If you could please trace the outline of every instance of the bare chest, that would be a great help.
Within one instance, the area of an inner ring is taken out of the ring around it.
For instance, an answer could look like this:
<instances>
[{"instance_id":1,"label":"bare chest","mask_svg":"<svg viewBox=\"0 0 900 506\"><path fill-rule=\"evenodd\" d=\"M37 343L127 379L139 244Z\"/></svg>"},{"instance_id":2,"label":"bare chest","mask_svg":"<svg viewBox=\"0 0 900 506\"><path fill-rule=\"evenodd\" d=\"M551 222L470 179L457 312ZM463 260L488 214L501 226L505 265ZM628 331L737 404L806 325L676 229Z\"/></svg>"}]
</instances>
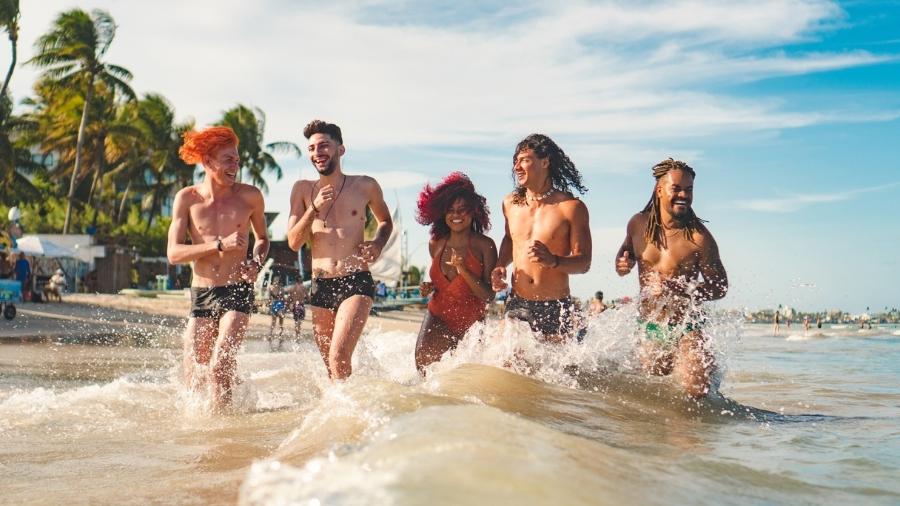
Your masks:
<instances>
[{"instance_id":1,"label":"bare chest","mask_svg":"<svg viewBox=\"0 0 900 506\"><path fill-rule=\"evenodd\" d=\"M638 249L640 262L642 270L652 270L666 277L691 276L697 272L699 264L700 252L699 246L681 236L669 237L665 248L660 248L652 243L643 242Z\"/></svg>"},{"instance_id":2,"label":"bare chest","mask_svg":"<svg viewBox=\"0 0 900 506\"><path fill-rule=\"evenodd\" d=\"M368 202L365 195L360 191L345 189L330 202L325 204L319 211L313 223L312 228L314 232L334 230L340 231L344 235L353 235L364 230L366 222L366 209Z\"/></svg>"},{"instance_id":3,"label":"bare chest","mask_svg":"<svg viewBox=\"0 0 900 506\"><path fill-rule=\"evenodd\" d=\"M189 209L192 233L198 234L202 237L219 236L226 236L236 231L248 231L252 208L241 198L232 198L209 202L199 202L193 205Z\"/></svg>"},{"instance_id":4,"label":"bare chest","mask_svg":"<svg viewBox=\"0 0 900 506\"><path fill-rule=\"evenodd\" d=\"M541 206L537 207L521 206L509 206L508 211L508 224L511 238L516 243L538 240L547 244L551 244L558 241L566 241L569 235L569 223L555 206Z\"/></svg>"}]
</instances>

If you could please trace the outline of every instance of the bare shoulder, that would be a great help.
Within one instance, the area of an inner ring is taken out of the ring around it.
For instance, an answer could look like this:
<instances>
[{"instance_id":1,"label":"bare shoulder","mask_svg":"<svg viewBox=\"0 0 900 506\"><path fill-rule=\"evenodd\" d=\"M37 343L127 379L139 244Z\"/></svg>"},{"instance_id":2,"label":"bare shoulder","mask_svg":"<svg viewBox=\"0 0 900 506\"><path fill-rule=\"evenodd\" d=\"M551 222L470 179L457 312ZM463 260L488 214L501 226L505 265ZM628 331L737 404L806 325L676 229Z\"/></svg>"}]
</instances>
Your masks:
<instances>
[{"instance_id":1,"label":"bare shoulder","mask_svg":"<svg viewBox=\"0 0 900 506\"><path fill-rule=\"evenodd\" d=\"M435 256L437 252L437 249L440 243L440 239L430 238L428 244L429 252L431 257Z\"/></svg>"},{"instance_id":2,"label":"bare shoulder","mask_svg":"<svg viewBox=\"0 0 900 506\"><path fill-rule=\"evenodd\" d=\"M700 222L691 236L694 243L701 247L715 247L716 245L715 239L709 229L701 222Z\"/></svg>"},{"instance_id":3,"label":"bare shoulder","mask_svg":"<svg viewBox=\"0 0 900 506\"><path fill-rule=\"evenodd\" d=\"M483 234L479 234L474 237L474 242L477 248L483 251L496 251L496 245L493 239Z\"/></svg>"},{"instance_id":4,"label":"bare shoulder","mask_svg":"<svg viewBox=\"0 0 900 506\"><path fill-rule=\"evenodd\" d=\"M515 192L510 193L504 197L502 205L504 210L506 209L514 203L515 196L516 196Z\"/></svg>"},{"instance_id":5,"label":"bare shoulder","mask_svg":"<svg viewBox=\"0 0 900 506\"><path fill-rule=\"evenodd\" d=\"M351 176L347 175L348 181L353 186L364 191L371 191L375 189L381 189L380 185L376 179L370 176L364 175L353 175Z\"/></svg>"},{"instance_id":6,"label":"bare shoulder","mask_svg":"<svg viewBox=\"0 0 900 506\"><path fill-rule=\"evenodd\" d=\"M177 202L187 203L188 205L197 200L201 198L201 197L198 191L198 185L192 185L183 188L176 193L175 200Z\"/></svg>"},{"instance_id":7,"label":"bare shoulder","mask_svg":"<svg viewBox=\"0 0 900 506\"><path fill-rule=\"evenodd\" d=\"M314 182L310 180L302 180L302 179L294 182L291 193L292 199L298 194L302 195L305 193L309 193L314 184Z\"/></svg>"},{"instance_id":8,"label":"bare shoulder","mask_svg":"<svg viewBox=\"0 0 900 506\"><path fill-rule=\"evenodd\" d=\"M263 195L261 190L255 186L243 183L236 183L236 189L238 194L249 197L262 197Z\"/></svg>"},{"instance_id":9,"label":"bare shoulder","mask_svg":"<svg viewBox=\"0 0 900 506\"><path fill-rule=\"evenodd\" d=\"M648 215L642 212L638 212L631 217L627 225L627 232L630 234L634 234L638 233L642 234L646 228L648 223Z\"/></svg>"},{"instance_id":10,"label":"bare shoulder","mask_svg":"<svg viewBox=\"0 0 900 506\"><path fill-rule=\"evenodd\" d=\"M559 207L568 214L577 213L587 213L587 207L583 201L569 194L562 194L564 195L558 202Z\"/></svg>"}]
</instances>

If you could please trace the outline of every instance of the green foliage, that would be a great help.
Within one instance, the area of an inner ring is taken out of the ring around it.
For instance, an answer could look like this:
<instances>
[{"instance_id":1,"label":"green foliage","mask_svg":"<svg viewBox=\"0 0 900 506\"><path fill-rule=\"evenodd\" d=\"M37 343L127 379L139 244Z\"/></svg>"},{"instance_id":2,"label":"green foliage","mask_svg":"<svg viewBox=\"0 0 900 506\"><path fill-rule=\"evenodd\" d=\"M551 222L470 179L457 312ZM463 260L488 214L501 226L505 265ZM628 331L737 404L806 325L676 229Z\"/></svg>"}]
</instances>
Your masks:
<instances>
[{"instance_id":1,"label":"green foliage","mask_svg":"<svg viewBox=\"0 0 900 506\"><path fill-rule=\"evenodd\" d=\"M417 266L411 265L406 274L406 286L416 286L420 284L422 277L422 272Z\"/></svg>"},{"instance_id":2,"label":"green foliage","mask_svg":"<svg viewBox=\"0 0 900 506\"><path fill-rule=\"evenodd\" d=\"M111 231L109 239L114 243L136 248L137 252L143 256L150 256L154 257L165 256L166 250L168 229L171 222L171 217L164 217L155 221L148 227L137 206L132 206L128 216L124 223Z\"/></svg>"},{"instance_id":3,"label":"green foliage","mask_svg":"<svg viewBox=\"0 0 900 506\"><path fill-rule=\"evenodd\" d=\"M296 144L282 141L264 144L264 138L266 121L265 114L258 108L251 109L246 106L240 104L225 112L219 124L230 127L235 133L240 141L238 147L241 168L249 175L250 183L267 193L269 188L263 178L264 172L272 172L279 181L283 176L282 169L275 159L272 153L281 152L295 153L299 157L300 151Z\"/></svg>"}]
</instances>

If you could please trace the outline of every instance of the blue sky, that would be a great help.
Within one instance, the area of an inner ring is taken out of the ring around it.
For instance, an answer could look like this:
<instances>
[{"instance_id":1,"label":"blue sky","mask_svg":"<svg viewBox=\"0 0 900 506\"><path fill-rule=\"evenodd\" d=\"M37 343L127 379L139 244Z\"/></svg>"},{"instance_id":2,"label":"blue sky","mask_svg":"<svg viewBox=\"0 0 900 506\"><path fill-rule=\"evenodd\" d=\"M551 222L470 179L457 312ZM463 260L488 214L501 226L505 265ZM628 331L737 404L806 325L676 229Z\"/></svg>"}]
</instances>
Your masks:
<instances>
[{"instance_id":1,"label":"blue sky","mask_svg":"<svg viewBox=\"0 0 900 506\"><path fill-rule=\"evenodd\" d=\"M515 143L530 132L553 136L586 175L595 259L590 273L572 278L573 293L585 297L601 288L610 298L637 293L636 277L620 279L613 272L612 256L623 238L626 220L644 205L653 185L649 167L669 155L689 162L698 172L694 207L716 236L733 287L722 306L758 308L784 304L808 310L840 307L854 311L900 306L900 226L900 86L900 1L763 0L743 2L522 2L511 8L506 2L397 2L358 0L322 7L320 2L210 0L141 2L36 0L23 3L20 62L30 57L32 43L60 10L73 6L108 9L120 26L108 58L134 71L137 92L161 92L172 101L179 116L207 125L236 102L259 107L268 115L267 139L301 141L301 126L316 116L342 125L347 145L346 172L372 174L382 182L391 207L398 202L406 224L413 264L427 265L427 231L413 222L413 202L424 181L436 181L452 170L465 170L491 202L497 240L503 227L499 201L511 189L510 162ZM269 210L287 212L291 181L314 174L307 160L284 159L285 180L270 183ZM11 88L17 99L25 97L36 73L20 66ZM284 218L272 225L275 238L284 237Z\"/></svg>"}]
</instances>

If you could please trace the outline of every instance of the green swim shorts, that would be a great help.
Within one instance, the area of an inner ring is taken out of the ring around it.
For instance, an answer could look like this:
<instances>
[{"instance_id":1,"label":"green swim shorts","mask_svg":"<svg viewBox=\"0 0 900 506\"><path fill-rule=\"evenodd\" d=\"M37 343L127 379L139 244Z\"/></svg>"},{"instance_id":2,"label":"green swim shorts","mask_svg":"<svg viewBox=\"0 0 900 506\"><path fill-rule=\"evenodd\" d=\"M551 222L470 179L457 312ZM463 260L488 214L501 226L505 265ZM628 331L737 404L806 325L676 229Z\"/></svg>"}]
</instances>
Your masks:
<instances>
[{"instance_id":1,"label":"green swim shorts","mask_svg":"<svg viewBox=\"0 0 900 506\"><path fill-rule=\"evenodd\" d=\"M638 322L644 333L646 339L664 346L673 346L677 344L680 338L696 330L700 330L700 325L692 322L681 324L670 324L664 325L639 319Z\"/></svg>"}]
</instances>

